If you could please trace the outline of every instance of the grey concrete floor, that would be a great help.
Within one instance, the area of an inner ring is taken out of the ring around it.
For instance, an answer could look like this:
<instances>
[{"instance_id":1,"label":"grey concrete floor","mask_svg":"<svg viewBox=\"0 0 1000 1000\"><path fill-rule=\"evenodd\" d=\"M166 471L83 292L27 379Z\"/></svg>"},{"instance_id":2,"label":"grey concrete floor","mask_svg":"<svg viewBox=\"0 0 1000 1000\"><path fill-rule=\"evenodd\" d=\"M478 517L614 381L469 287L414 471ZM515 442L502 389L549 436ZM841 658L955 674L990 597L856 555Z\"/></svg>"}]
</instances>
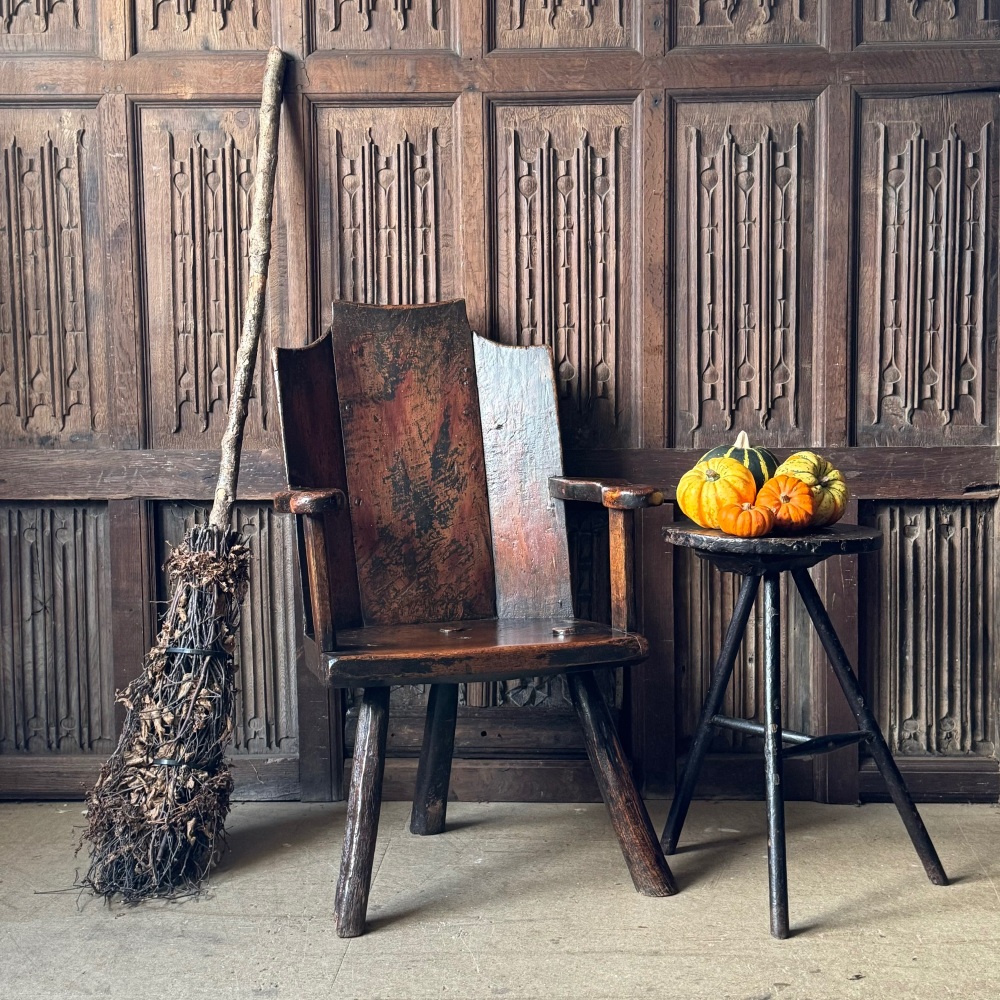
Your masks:
<instances>
[{"instance_id":1,"label":"grey concrete floor","mask_svg":"<svg viewBox=\"0 0 1000 1000\"><path fill-rule=\"evenodd\" d=\"M148 998L452 998L721 998L789 1000L831 998L990 998L1000 996L1000 810L990 806L926 805L921 811L954 884L941 888L927 882L892 806L835 807L793 802L787 807L792 938L781 943L768 936L764 804L742 802L694 803L679 853L671 861L682 891L671 899L650 899L635 895L602 805L451 804L446 835L420 839L407 833L408 805L390 802L383 807L367 935L348 942L334 936L331 911L344 817L344 805L236 804L227 825L231 849L199 898L114 908L77 892L49 893L72 884L83 859L72 855L83 819L81 802L0 805L0 999L7 1000L91 997ZM663 823L666 804L653 802L654 823Z\"/></svg>"}]
</instances>

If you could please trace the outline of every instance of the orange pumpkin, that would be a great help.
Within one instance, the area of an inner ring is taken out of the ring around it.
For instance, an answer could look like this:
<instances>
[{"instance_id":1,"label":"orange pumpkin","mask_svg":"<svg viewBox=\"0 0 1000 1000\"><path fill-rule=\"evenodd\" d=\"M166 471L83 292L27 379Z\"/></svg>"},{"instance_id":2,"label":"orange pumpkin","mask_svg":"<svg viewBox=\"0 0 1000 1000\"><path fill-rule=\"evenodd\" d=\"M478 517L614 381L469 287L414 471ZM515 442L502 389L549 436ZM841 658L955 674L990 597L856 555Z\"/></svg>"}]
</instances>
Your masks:
<instances>
[{"instance_id":1,"label":"orange pumpkin","mask_svg":"<svg viewBox=\"0 0 1000 1000\"><path fill-rule=\"evenodd\" d=\"M676 491L677 502L683 513L701 527L719 528L718 514L721 507L729 503L752 502L756 493L756 484L751 471L734 458L719 457L702 461L682 476Z\"/></svg>"},{"instance_id":2,"label":"orange pumpkin","mask_svg":"<svg viewBox=\"0 0 1000 1000\"><path fill-rule=\"evenodd\" d=\"M759 537L765 535L774 527L775 519L773 512L767 507L749 502L726 504L719 512L719 528L729 534L745 538Z\"/></svg>"},{"instance_id":3,"label":"orange pumpkin","mask_svg":"<svg viewBox=\"0 0 1000 1000\"><path fill-rule=\"evenodd\" d=\"M811 488L802 481L791 475L779 474L769 480L762 486L757 498L757 504L769 508L774 515L776 527L786 531L800 531L810 527L815 505Z\"/></svg>"}]
</instances>

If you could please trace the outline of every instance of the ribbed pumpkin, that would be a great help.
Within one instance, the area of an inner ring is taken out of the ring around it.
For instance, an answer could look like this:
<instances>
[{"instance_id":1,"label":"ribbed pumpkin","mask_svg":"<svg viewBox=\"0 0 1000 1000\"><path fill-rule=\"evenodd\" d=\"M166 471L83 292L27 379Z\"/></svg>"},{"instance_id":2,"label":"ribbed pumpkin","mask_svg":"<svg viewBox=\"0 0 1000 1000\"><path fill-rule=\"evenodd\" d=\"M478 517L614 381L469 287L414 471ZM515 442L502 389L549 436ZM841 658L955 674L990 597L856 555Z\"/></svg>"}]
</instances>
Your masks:
<instances>
[{"instance_id":1,"label":"ribbed pumpkin","mask_svg":"<svg viewBox=\"0 0 1000 1000\"><path fill-rule=\"evenodd\" d=\"M746 538L760 537L767 534L774 526L775 520L773 512L767 507L750 502L726 504L720 509L718 519L720 529L731 535Z\"/></svg>"},{"instance_id":2,"label":"ribbed pumpkin","mask_svg":"<svg viewBox=\"0 0 1000 1000\"><path fill-rule=\"evenodd\" d=\"M683 513L700 526L717 528L719 510L728 503L753 502L756 492L756 484L750 470L734 459L722 457L700 462L681 477L676 492L677 501Z\"/></svg>"},{"instance_id":3,"label":"ribbed pumpkin","mask_svg":"<svg viewBox=\"0 0 1000 1000\"><path fill-rule=\"evenodd\" d=\"M849 491L843 476L832 464L812 451L801 451L792 455L779 466L777 474L793 475L811 488L814 502L814 510L812 526L817 527L833 524L843 516L848 501Z\"/></svg>"},{"instance_id":4,"label":"ribbed pumpkin","mask_svg":"<svg viewBox=\"0 0 1000 1000\"><path fill-rule=\"evenodd\" d=\"M712 458L721 457L733 458L749 469L753 475L758 490L770 478L774 475L778 467L778 460L767 448L751 447L747 432L741 431L733 445L717 447L705 453L699 461L705 461Z\"/></svg>"},{"instance_id":5,"label":"ribbed pumpkin","mask_svg":"<svg viewBox=\"0 0 1000 1000\"><path fill-rule=\"evenodd\" d=\"M757 495L756 501L758 505L768 507L774 515L776 528L787 531L803 531L811 525L814 511L813 490L806 484L792 475L778 474L766 482Z\"/></svg>"}]
</instances>

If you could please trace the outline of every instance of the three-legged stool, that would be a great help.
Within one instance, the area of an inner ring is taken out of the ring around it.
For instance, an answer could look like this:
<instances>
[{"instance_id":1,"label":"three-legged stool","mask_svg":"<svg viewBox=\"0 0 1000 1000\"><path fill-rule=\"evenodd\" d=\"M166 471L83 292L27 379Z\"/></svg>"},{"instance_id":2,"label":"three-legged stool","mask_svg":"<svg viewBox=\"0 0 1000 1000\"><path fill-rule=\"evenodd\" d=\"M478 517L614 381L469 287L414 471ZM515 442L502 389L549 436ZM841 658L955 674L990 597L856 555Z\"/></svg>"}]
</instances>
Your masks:
<instances>
[{"instance_id":1,"label":"three-legged stool","mask_svg":"<svg viewBox=\"0 0 1000 1000\"><path fill-rule=\"evenodd\" d=\"M684 772L674 797L662 837L664 854L674 854L714 726L764 737L765 782L768 819L768 856L771 934L784 939L789 933L782 768L784 758L828 752L856 743L864 743L882 775L929 879L936 885L947 885L947 876L872 711L867 704L844 649L809 574L808 568L833 555L871 552L881 548L882 536L878 530L841 524L800 535L746 539L681 523L664 528L666 541L690 548L721 570L743 575L743 582L714 671ZM790 572L859 726L856 732L815 737L782 729L781 714L779 581L781 572ZM764 672L765 724L719 715L761 580L764 592Z\"/></svg>"}]
</instances>

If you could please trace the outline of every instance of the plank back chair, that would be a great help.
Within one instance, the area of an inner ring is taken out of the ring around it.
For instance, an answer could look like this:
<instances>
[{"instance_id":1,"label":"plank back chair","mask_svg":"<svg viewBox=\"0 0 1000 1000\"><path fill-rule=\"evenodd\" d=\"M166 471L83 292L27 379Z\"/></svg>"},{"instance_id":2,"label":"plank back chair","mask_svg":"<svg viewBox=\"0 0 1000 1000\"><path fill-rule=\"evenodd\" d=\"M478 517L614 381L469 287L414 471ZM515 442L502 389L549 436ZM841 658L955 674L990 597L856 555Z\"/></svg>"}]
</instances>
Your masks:
<instances>
[{"instance_id":1,"label":"plank back chair","mask_svg":"<svg viewBox=\"0 0 1000 1000\"><path fill-rule=\"evenodd\" d=\"M444 831L459 684L565 673L595 773L636 888L646 895L670 895L676 890L592 669L633 665L647 657L647 642L633 630L631 522L634 509L663 502L657 490L615 482L562 478L555 386L549 349L500 346L472 334L463 300L427 306L393 307L337 304L330 333L304 349L277 349L274 358L289 493L276 497L276 509L297 515L308 630L320 647L320 671L332 687L362 688L342 860L335 902L337 933L346 938L364 933L379 813L387 734L390 684L431 685L411 819L411 832L424 835ZM602 502L611 517L612 627L573 618L564 508L565 499Z\"/></svg>"}]
</instances>

